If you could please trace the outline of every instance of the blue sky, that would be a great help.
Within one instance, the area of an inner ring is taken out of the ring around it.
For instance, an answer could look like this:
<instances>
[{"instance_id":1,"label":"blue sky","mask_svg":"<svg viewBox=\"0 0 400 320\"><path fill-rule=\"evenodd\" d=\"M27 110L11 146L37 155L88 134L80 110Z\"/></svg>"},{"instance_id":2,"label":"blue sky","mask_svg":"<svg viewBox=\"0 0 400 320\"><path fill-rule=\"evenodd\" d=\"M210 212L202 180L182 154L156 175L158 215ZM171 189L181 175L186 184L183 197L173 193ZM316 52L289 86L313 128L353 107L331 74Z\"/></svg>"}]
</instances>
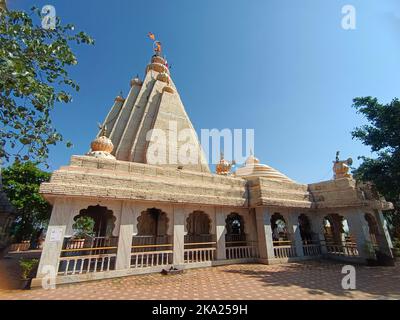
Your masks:
<instances>
[{"instance_id":1,"label":"blue sky","mask_svg":"<svg viewBox=\"0 0 400 320\"><path fill-rule=\"evenodd\" d=\"M83 30L95 38L97 44L93 47L81 46L75 49L79 63L71 71L72 77L80 84L81 90L75 94L73 104L59 105L53 113L54 124L75 146L69 150L62 144L51 148L49 163L52 170L68 164L71 154L85 154L97 132L97 122L102 122L119 91L128 92L130 79L138 73L141 77L152 54L151 41L145 36L150 30L163 42L168 61L172 65L171 74L197 132L202 128L255 128L255 154L261 161L274 167L298 182L307 183L329 179L336 150L340 150L343 158L352 157L358 166L357 156L370 154L369 148L352 139L350 132L365 121L351 106L353 98L359 96L374 96L384 103L399 95L400 80L400 2L396 0L263 0L255 1L213 0L189 1L185 0L119 1L85 0L48 0L44 1L8 0L10 9L29 9L33 4L39 7L51 3L64 23L74 23L77 30ZM341 29L342 7L350 3L356 8L357 30Z\"/></svg>"}]
</instances>

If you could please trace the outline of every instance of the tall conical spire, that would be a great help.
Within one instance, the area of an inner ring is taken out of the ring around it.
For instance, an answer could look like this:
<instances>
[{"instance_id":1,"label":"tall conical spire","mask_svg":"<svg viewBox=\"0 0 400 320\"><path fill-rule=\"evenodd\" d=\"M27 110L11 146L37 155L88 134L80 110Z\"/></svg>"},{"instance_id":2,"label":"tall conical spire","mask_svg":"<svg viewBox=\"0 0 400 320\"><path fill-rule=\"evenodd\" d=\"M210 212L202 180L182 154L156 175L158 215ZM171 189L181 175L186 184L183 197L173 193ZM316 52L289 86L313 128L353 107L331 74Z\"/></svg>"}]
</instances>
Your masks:
<instances>
[{"instance_id":1,"label":"tall conical spire","mask_svg":"<svg viewBox=\"0 0 400 320\"><path fill-rule=\"evenodd\" d=\"M130 161L174 167L183 167L183 169L205 172L210 172L197 136L170 75L166 60L161 54L161 50L155 52L146 68L146 75L142 82L137 76L131 82L130 92L124 100L116 102L107 117L114 121L108 126L109 137L114 145L112 153L118 160ZM164 146L158 147L162 137L166 140Z\"/></svg>"}]
</instances>

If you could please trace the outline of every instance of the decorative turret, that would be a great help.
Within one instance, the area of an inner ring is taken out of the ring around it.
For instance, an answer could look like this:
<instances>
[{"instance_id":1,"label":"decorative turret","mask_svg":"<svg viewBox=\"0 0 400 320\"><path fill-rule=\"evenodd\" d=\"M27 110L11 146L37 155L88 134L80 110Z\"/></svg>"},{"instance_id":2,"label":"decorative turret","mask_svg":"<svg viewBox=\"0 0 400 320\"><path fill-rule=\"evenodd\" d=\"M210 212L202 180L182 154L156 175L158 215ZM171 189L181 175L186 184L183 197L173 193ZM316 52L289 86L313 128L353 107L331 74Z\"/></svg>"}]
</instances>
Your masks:
<instances>
[{"instance_id":1,"label":"decorative turret","mask_svg":"<svg viewBox=\"0 0 400 320\"><path fill-rule=\"evenodd\" d=\"M117 97L116 95L115 102L122 102L122 104L125 100L121 95L118 95Z\"/></svg>"},{"instance_id":2,"label":"decorative turret","mask_svg":"<svg viewBox=\"0 0 400 320\"><path fill-rule=\"evenodd\" d=\"M221 154L221 158L219 162L216 166L216 173L219 175L229 175L232 167L235 165L235 161L230 162L224 159L224 156L222 152Z\"/></svg>"},{"instance_id":3,"label":"decorative turret","mask_svg":"<svg viewBox=\"0 0 400 320\"><path fill-rule=\"evenodd\" d=\"M138 74L136 77L132 79L130 83L131 87L136 86L142 87L141 86L143 85L143 81L140 80L138 76Z\"/></svg>"},{"instance_id":4,"label":"decorative turret","mask_svg":"<svg viewBox=\"0 0 400 320\"><path fill-rule=\"evenodd\" d=\"M115 157L111 154L112 150L113 152L114 146L111 140L106 136L107 134L107 130L106 126L102 126L101 128L100 126L101 131L99 135L96 139L91 142L91 151L86 155L92 156L98 158L115 159Z\"/></svg>"},{"instance_id":5,"label":"decorative turret","mask_svg":"<svg viewBox=\"0 0 400 320\"><path fill-rule=\"evenodd\" d=\"M338 150L336 153L336 159L337 160L333 161L333 165L334 179L347 178L352 178L352 176L349 172L351 166L353 162L352 158L348 158L347 160L339 160L339 156L340 152Z\"/></svg>"}]
</instances>

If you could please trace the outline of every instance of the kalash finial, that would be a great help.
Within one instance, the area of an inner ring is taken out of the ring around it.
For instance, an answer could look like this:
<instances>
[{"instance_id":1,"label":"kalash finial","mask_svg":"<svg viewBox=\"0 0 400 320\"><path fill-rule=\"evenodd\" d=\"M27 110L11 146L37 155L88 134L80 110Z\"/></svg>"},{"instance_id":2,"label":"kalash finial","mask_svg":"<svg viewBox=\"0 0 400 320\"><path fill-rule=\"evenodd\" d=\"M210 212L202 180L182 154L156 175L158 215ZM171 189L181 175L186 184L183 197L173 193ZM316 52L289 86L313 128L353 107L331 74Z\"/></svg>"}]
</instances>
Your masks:
<instances>
[{"instance_id":1,"label":"kalash finial","mask_svg":"<svg viewBox=\"0 0 400 320\"><path fill-rule=\"evenodd\" d=\"M106 124L102 125L98 123L98 126L100 130L99 134L97 138L91 142L91 151L86 155L92 156L98 158L102 158L115 160L115 157L111 154L112 150L113 152L114 146L111 140L107 136L107 128Z\"/></svg>"},{"instance_id":2,"label":"kalash finial","mask_svg":"<svg viewBox=\"0 0 400 320\"><path fill-rule=\"evenodd\" d=\"M341 152L337 151L336 154L336 158L334 162L333 160L333 165L334 179L347 178L352 178L352 176L349 172L350 168L353 162L352 158L348 158L347 160L340 160L339 156Z\"/></svg>"},{"instance_id":3,"label":"kalash finial","mask_svg":"<svg viewBox=\"0 0 400 320\"><path fill-rule=\"evenodd\" d=\"M148 36L153 42L153 48L155 55L160 56L161 56L162 49L162 45L160 41L156 40L155 36L151 31L150 33L149 31Z\"/></svg>"}]
</instances>

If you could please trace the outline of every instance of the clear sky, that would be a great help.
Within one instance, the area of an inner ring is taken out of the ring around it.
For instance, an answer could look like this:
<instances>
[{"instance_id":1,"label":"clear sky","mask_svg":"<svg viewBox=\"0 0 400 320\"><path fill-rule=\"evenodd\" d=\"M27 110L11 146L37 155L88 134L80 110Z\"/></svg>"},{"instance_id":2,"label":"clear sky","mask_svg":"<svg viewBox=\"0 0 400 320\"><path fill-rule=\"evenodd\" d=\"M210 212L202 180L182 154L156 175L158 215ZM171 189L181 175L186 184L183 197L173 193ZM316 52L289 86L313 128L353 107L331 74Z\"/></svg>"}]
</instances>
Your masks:
<instances>
[{"instance_id":1,"label":"clear sky","mask_svg":"<svg viewBox=\"0 0 400 320\"><path fill-rule=\"evenodd\" d=\"M369 149L351 138L351 129L365 122L351 107L353 97L361 96L375 96L383 103L400 96L400 1L396 0L238 0L153 0L149 1L57 0L8 0L10 9L29 9L32 5L41 6L51 3L64 23L74 23L77 30L83 30L95 38L96 46L79 46L76 51L79 63L71 71L71 75L80 85L81 91L74 95L73 104L58 106L53 114L55 126L75 145L71 150L62 145L51 148L49 163L52 170L68 164L71 154L85 154L97 132L97 122L102 122L119 91L128 94L130 79L138 73L141 77L152 54L152 45L146 34L151 30L162 42L171 68L171 73L189 115L197 131L203 128L255 128L255 154L261 161L281 171L298 182L307 183L329 179L336 150L340 150L343 158L352 157L358 166L357 156L370 154ZM342 7L349 4L356 8L356 30L345 30L341 28Z\"/></svg>"}]
</instances>

